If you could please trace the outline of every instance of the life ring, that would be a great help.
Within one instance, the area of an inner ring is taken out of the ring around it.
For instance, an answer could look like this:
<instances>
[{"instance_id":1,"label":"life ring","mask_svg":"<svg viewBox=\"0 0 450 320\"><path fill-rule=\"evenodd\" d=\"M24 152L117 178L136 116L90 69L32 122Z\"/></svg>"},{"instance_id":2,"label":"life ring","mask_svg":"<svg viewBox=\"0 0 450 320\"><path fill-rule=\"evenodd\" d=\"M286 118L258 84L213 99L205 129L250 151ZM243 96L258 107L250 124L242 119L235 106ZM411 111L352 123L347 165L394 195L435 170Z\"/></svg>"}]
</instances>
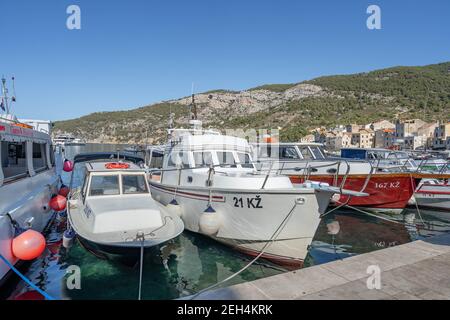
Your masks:
<instances>
[{"instance_id":1,"label":"life ring","mask_svg":"<svg viewBox=\"0 0 450 320\"><path fill-rule=\"evenodd\" d=\"M111 162L113 163L109 163L105 164L105 168L108 169L127 169L131 166L129 164L125 163L115 162Z\"/></svg>"}]
</instances>

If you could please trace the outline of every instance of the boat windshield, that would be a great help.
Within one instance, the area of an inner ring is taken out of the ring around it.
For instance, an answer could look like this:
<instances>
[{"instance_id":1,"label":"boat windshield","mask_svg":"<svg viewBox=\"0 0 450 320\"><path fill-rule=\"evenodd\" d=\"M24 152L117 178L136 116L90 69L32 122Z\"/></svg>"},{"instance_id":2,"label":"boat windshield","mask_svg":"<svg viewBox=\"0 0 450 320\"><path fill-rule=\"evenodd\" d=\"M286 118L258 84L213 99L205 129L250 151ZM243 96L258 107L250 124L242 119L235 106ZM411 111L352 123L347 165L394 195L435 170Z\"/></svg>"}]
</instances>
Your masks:
<instances>
[{"instance_id":1,"label":"boat windshield","mask_svg":"<svg viewBox=\"0 0 450 320\"><path fill-rule=\"evenodd\" d=\"M199 152L193 152L195 167L201 167L213 165L213 162L212 153L208 151L206 152L201 151Z\"/></svg>"},{"instance_id":2,"label":"boat windshield","mask_svg":"<svg viewBox=\"0 0 450 320\"><path fill-rule=\"evenodd\" d=\"M240 164L242 168L254 168L253 164L251 163L251 159L249 155L247 154L238 152L237 154L239 159L239 164Z\"/></svg>"},{"instance_id":3,"label":"boat windshield","mask_svg":"<svg viewBox=\"0 0 450 320\"><path fill-rule=\"evenodd\" d=\"M145 176L141 174L142 175L122 175L122 184L123 194L137 194L148 193L147 185L145 180Z\"/></svg>"},{"instance_id":4,"label":"boat windshield","mask_svg":"<svg viewBox=\"0 0 450 320\"><path fill-rule=\"evenodd\" d=\"M119 186L119 182L118 175L96 175L91 177L90 190L89 196L93 196L114 195L120 195Z\"/></svg>"},{"instance_id":5,"label":"boat windshield","mask_svg":"<svg viewBox=\"0 0 450 320\"><path fill-rule=\"evenodd\" d=\"M226 166L234 168L237 168L236 163L232 152L224 151L218 151L217 154L218 159L221 166Z\"/></svg>"}]
</instances>

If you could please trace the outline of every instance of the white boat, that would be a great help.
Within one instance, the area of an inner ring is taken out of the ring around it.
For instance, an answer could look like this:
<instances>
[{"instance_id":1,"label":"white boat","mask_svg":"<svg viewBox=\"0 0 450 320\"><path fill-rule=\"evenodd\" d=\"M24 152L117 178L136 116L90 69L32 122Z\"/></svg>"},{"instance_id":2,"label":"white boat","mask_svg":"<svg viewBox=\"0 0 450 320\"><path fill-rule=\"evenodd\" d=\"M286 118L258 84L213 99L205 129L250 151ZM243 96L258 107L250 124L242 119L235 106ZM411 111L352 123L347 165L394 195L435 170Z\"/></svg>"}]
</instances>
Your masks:
<instances>
[{"instance_id":1,"label":"white boat","mask_svg":"<svg viewBox=\"0 0 450 320\"><path fill-rule=\"evenodd\" d=\"M4 257L13 265L20 261L12 253L12 241L15 234L14 221L21 228L31 228L41 233L47 225L53 214L49 207L49 201L52 195L57 192L59 180L56 170L51 138L49 134L35 130L31 126L18 122L14 116L9 114L7 92L3 78L3 101L6 101L6 114L0 115L0 241L0 254ZM10 268L0 260L0 283L7 278Z\"/></svg>"},{"instance_id":2,"label":"white boat","mask_svg":"<svg viewBox=\"0 0 450 320\"><path fill-rule=\"evenodd\" d=\"M417 205L421 208L426 210L437 211L435 215L443 216L445 215L449 220L450 216L450 183L448 182L446 183L442 181L435 179L424 179L418 186L415 192L414 197Z\"/></svg>"},{"instance_id":3,"label":"white boat","mask_svg":"<svg viewBox=\"0 0 450 320\"><path fill-rule=\"evenodd\" d=\"M76 138L70 135L66 134L59 134L61 135L57 135L53 140L54 145L57 146L81 146L86 144L87 143L83 140L79 138Z\"/></svg>"},{"instance_id":4,"label":"white boat","mask_svg":"<svg viewBox=\"0 0 450 320\"><path fill-rule=\"evenodd\" d=\"M339 193L340 189L331 187L326 184L310 183L306 186L295 188L288 177L269 172L263 173L256 170L252 161L250 146L245 139L222 135L217 132L200 129L201 121L192 120L193 129L170 129L171 140L163 152L162 170L151 170L150 184L153 197L168 208L180 214L187 230L203 234L252 256L259 256L264 249L262 257L283 265L297 267L301 266L320 221L320 214L325 212L334 193ZM161 159L161 149L156 147L155 151L159 156L151 156L150 159ZM350 192L354 196L363 196L363 193Z\"/></svg>"},{"instance_id":5,"label":"white boat","mask_svg":"<svg viewBox=\"0 0 450 320\"><path fill-rule=\"evenodd\" d=\"M75 165L81 165L85 177L82 185L71 194L67 211L70 225L83 243L88 249L108 255L124 257L135 256L139 253L141 248L149 248L158 246L178 236L184 228L181 218L167 210L160 204L152 199L146 175L146 171L131 161L121 160L117 162L105 161L94 161L95 155L87 157L88 161L79 163L79 159L86 160L86 154L75 160Z\"/></svg>"}]
</instances>

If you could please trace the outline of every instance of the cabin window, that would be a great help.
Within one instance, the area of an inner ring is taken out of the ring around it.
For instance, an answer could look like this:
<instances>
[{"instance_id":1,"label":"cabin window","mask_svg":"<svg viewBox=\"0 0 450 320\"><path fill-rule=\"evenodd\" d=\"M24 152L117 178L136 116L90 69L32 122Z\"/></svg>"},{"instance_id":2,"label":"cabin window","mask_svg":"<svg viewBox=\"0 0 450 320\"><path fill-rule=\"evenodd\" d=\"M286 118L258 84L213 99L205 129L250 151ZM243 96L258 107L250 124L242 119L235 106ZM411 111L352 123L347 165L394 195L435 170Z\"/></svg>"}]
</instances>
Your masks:
<instances>
[{"instance_id":1,"label":"cabin window","mask_svg":"<svg viewBox=\"0 0 450 320\"><path fill-rule=\"evenodd\" d=\"M152 150L150 163L149 167L151 168L155 168L159 169L162 168L163 164L163 155L161 152L157 152L153 151Z\"/></svg>"},{"instance_id":2,"label":"cabin window","mask_svg":"<svg viewBox=\"0 0 450 320\"><path fill-rule=\"evenodd\" d=\"M26 143L12 142L3 141L1 144L1 164L3 171L4 177L6 181L26 177L28 173L27 161L26 156Z\"/></svg>"},{"instance_id":3,"label":"cabin window","mask_svg":"<svg viewBox=\"0 0 450 320\"><path fill-rule=\"evenodd\" d=\"M304 160L305 159L313 159L313 157L308 147L306 146L300 146L299 149Z\"/></svg>"},{"instance_id":4,"label":"cabin window","mask_svg":"<svg viewBox=\"0 0 450 320\"><path fill-rule=\"evenodd\" d=\"M145 176L143 175L122 175L122 182L123 194L135 194L148 193L147 185L145 180Z\"/></svg>"},{"instance_id":5,"label":"cabin window","mask_svg":"<svg viewBox=\"0 0 450 320\"><path fill-rule=\"evenodd\" d=\"M281 146L280 148L279 157L281 159L299 159L299 156L295 147L294 146L290 146L286 147L285 146Z\"/></svg>"},{"instance_id":6,"label":"cabin window","mask_svg":"<svg viewBox=\"0 0 450 320\"><path fill-rule=\"evenodd\" d=\"M50 161L50 162L53 168L55 165L55 160L54 149L53 145L49 145Z\"/></svg>"},{"instance_id":7,"label":"cabin window","mask_svg":"<svg viewBox=\"0 0 450 320\"><path fill-rule=\"evenodd\" d=\"M236 166L237 168L236 163L232 152L225 152L219 151L218 153L217 151L217 155L220 166L227 166L235 168Z\"/></svg>"},{"instance_id":8,"label":"cabin window","mask_svg":"<svg viewBox=\"0 0 450 320\"><path fill-rule=\"evenodd\" d=\"M96 175L91 177L90 191L89 196L115 195L120 195L119 186L119 182L118 175L112 175L98 176Z\"/></svg>"},{"instance_id":9,"label":"cabin window","mask_svg":"<svg viewBox=\"0 0 450 320\"><path fill-rule=\"evenodd\" d=\"M323 154L319 147L310 147L310 149L312 152L316 160L317 159L324 159L324 155Z\"/></svg>"},{"instance_id":10,"label":"cabin window","mask_svg":"<svg viewBox=\"0 0 450 320\"><path fill-rule=\"evenodd\" d=\"M47 167L46 159L45 144L37 143L33 143L33 167L36 172L40 172L46 169Z\"/></svg>"},{"instance_id":11,"label":"cabin window","mask_svg":"<svg viewBox=\"0 0 450 320\"><path fill-rule=\"evenodd\" d=\"M212 153L210 152L193 152L195 167L201 167L213 165Z\"/></svg>"},{"instance_id":12,"label":"cabin window","mask_svg":"<svg viewBox=\"0 0 450 320\"><path fill-rule=\"evenodd\" d=\"M168 167L174 167L189 168L189 161L188 154L183 152L172 152L168 160Z\"/></svg>"},{"instance_id":13,"label":"cabin window","mask_svg":"<svg viewBox=\"0 0 450 320\"><path fill-rule=\"evenodd\" d=\"M241 153L237 153L239 161L239 165L240 164L242 168L253 168L253 164L251 162L250 156L247 154Z\"/></svg>"}]
</instances>

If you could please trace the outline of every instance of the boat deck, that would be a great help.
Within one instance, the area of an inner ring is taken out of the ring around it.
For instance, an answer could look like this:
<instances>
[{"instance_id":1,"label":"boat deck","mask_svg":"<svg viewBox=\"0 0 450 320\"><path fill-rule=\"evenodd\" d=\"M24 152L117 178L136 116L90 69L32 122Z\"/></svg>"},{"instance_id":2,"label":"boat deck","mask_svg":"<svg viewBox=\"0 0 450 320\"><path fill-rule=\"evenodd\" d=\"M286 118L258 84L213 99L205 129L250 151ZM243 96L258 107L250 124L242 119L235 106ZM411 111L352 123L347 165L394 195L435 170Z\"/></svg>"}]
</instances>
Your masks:
<instances>
[{"instance_id":1,"label":"boat deck","mask_svg":"<svg viewBox=\"0 0 450 320\"><path fill-rule=\"evenodd\" d=\"M240 299L333 299L384 300L413 299L417 300L428 299L450 299L450 234L442 235L397 246L367 253L336 261L274 276L207 292L200 295L195 299L235 300ZM381 287L377 289L368 289L367 283L370 276L366 269L371 265L379 266Z\"/></svg>"}]
</instances>

